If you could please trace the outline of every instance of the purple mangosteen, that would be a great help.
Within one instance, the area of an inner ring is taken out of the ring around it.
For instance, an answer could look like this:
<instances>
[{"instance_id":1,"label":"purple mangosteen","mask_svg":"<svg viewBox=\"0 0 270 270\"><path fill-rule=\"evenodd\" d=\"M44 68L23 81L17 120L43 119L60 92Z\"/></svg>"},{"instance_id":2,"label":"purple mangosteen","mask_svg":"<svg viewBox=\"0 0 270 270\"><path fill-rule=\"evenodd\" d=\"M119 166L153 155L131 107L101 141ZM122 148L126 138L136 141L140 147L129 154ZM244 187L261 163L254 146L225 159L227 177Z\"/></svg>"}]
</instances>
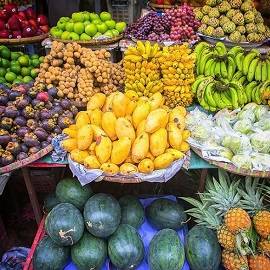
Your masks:
<instances>
[{"instance_id":1,"label":"purple mangosteen","mask_svg":"<svg viewBox=\"0 0 270 270\"><path fill-rule=\"evenodd\" d=\"M47 131L53 131L56 125L55 126L55 121L52 119L44 119L46 120L42 121L42 128L43 128Z\"/></svg>"},{"instance_id":2,"label":"purple mangosteen","mask_svg":"<svg viewBox=\"0 0 270 270\"><path fill-rule=\"evenodd\" d=\"M27 125L26 123L27 127L28 127L32 130L35 130L37 128L38 124L36 120L34 119L28 119L27 121Z\"/></svg>"},{"instance_id":3,"label":"purple mangosteen","mask_svg":"<svg viewBox=\"0 0 270 270\"><path fill-rule=\"evenodd\" d=\"M9 101L8 94L0 90L0 105L6 105L8 102Z\"/></svg>"},{"instance_id":4,"label":"purple mangosteen","mask_svg":"<svg viewBox=\"0 0 270 270\"><path fill-rule=\"evenodd\" d=\"M27 145L23 143L21 145L21 151L27 153L29 149Z\"/></svg>"},{"instance_id":5,"label":"purple mangosteen","mask_svg":"<svg viewBox=\"0 0 270 270\"><path fill-rule=\"evenodd\" d=\"M22 109L24 109L28 104L29 106L30 100L30 98L25 96L25 97L22 98L17 101L17 108Z\"/></svg>"},{"instance_id":6,"label":"purple mangosteen","mask_svg":"<svg viewBox=\"0 0 270 270\"><path fill-rule=\"evenodd\" d=\"M27 122L25 118L22 116L17 116L14 120L13 122L15 122L13 123L21 127L25 126Z\"/></svg>"},{"instance_id":7,"label":"purple mangosteen","mask_svg":"<svg viewBox=\"0 0 270 270\"><path fill-rule=\"evenodd\" d=\"M0 122L0 128L7 129L5 130L10 130L12 128L13 122L12 118L4 117L3 117Z\"/></svg>"},{"instance_id":8,"label":"purple mangosteen","mask_svg":"<svg viewBox=\"0 0 270 270\"><path fill-rule=\"evenodd\" d=\"M40 119L43 120L48 119L52 117L52 114L50 110L49 112L49 110L45 108L41 110L40 113Z\"/></svg>"},{"instance_id":9,"label":"purple mangosteen","mask_svg":"<svg viewBox=\"0 0 270 270\"><path fill-rule=\"evenodd\" d=\"M34 146L30 148L29 147L29 152L28 153L30 157L32 155L35 154L41 150L40 146Z\"/></svg>"},{"instance_id":10,"label":"purple mangosteen","mask_svg":"<svg viewBox=\"0 0 270 270\"><path fill-rule=\"evenodd\" d=\"M72 113L74 117L78 114L78 110L76 106L72 105L70 109L70 110Z\"/></svg>"},{"instance_id":11,"label":"purple mangosteen","mask_svg":"<svg viewBox=\"0 0 270 270\"><path fill-rule=\"evenodd\" d=\"M20 151L20 146L18 142L9 142L6 147L6 150L13 154L13 155L17 155Z\"/></svg>"},{"instance_id":12,"label":"purple mangosteen","mask_svg":"<svg viewBox=\"0 0 270 270\"><path fill-rule=\"evenodd\" d=\"M36 146L40 146L38 145L40 144L37 137L34 133L31 132L26 134L25 135L23 140L26 145L30 147Z\"/></svg>"},{"instance_id":13,"label":"purple mangosteen","mask_svg":"<svg viewBox=\"0 0 270 270\"><path fill-rule=\"evenodd\" d=\"M43 149L50 145L50 143L46 141L42 141L44 142L41 142L41 148Z\"/></svg>"},{"instance_id":14,"label":"purple mangosteen","mask_svg":"<svg viewBox=\"0 0 270 270\"><path fill-rule=\"evenodd\" d=\"M73 113L70 111L66 110L66 112L65 110L62 116L69 117L67 118L73 119Z\"/></svg>"},{"instance_id":15,"label":"purple mangosteen","mask_svg":"<svg viewBox=\"0 0 270 270\"><path fill-rule=\"evenodd\" d=\"M13 155L8 151L4 151L1 156L1 164L4 166L8 165L14 162L15 159Z\"/></svg>"},{"instance_id":16,"label":"purple mangosteen","mask_svg":"<svg viewBox=\"0 0 270 270\"><path fill-rule=\"evenodd\" d=\"M27 106L23 109L22 114L26 119L34 118L35 116L35 110L29 105Z\"/></svg>"},{"instance_id":17,"label":"purple mangosteen","mask_svg":"<svg viewBox=\"0 0 270 270\"><path fill-rule=\"evenodd\" d=\"M23 160L27 158L28 158L28 154L24 152L20 152L17 156L18 161L19 160Z\"/></svg>"},{"instance_id":18,"label":"purple mangosteen","mask_svg":"<svg viewBox=\"0 0 270 270\"><path fill-rule=\"evenodd\" d=\"M59 134L63 133L62 132L62 129L57 125L54 130L54 133Z\"/></svg>"},{"instance_id":19,"label":"purple mangosteen","mask_svg":"<svg viewBox=\"0 0 270 270\"><path fill-rule=\"evenodd\" d=\"M0 116L4 115L5 109L7 107L3 106L0 106Z\"/></svg>"},{"instance_id":20,"label":"purple mangosteen","mask_svg":"<svg viewBox=\"0 0 270 270\"><path fill-rule=\"evenodd\" d=\"M9 133L7 133L9 132L3 129L0 129L0 145L4 145L8 143L11 139L11 137Z\"/></svg>"},{"instance_id":21,"label":"purple mangosteen","mask_svg":"<svg viewBox=\"0 0 270 270\"><path fill-rule=\"evenodd\" d=\"M11 90L11 92L9 94L9 99L13 101L15 101L18 97L22 96L22 93L16 90Z\"/></svg>"},{"instance_id":22,"label":"purple mangosteen","mask_svg":"<svg viewBox=\"0 0 270 270\"><path fill-rule=\"evenodd\" d=\"M69 99L62 99L60 103L63 109L68 110L71 106L72 105Z\"/></svg>"},{"instance_id":23,"label":"purple mangosteen","mask_svg":"<svg viewBox=\"0 0 270 270\"><path fill-rule=\"evenodd\" d=\"M17 134L20 138L24 138L25 135L30 132L30 128L25 126L21 127L17 130L16 134L17 132Z\"/></svg>"},{"instance_id":24,"label":"purple mangosteen","mask_svg":"<svg viewBox=\"0 0 270 270\"><path fill-rule=\"evenodd\" d=\"M14 118L18 116L19 114L19 112L17 108L13 105L6 107L5 110L5 116L10 118Z\"/></svg>"},{"instance_id":25,"label":"purple mangosteen","mask_svg":"<svg viewBox=\"0 0 270 270\"><path fill-rule=\"evenodd\" d=\"M49 135L47 139L47 142L50 144L52 142L53 136L51 135Z\"/></svg>"},{"instance_id":26,"label":"purple mangosteen","mask_svg":"<svg viewBox=\"0 0 270 270\"><path fill-rule=\"evenodd\" d=\"M74 120L68 117L64 116L60 116L58 119L58 126L62 129L66 128L73 124L74 124Z\"/></svg>"},{"instance_id":27,"label":"purple mangosteen","mask_svg":"<svg viewBox=\"0 0 270 270\"><path fill-rule=\"evenodd\" d=\"M39 127L37 127L34 131L33 133L36 135L40 142L41 141L45 141L47 139L48 135L48 134L43 128Z\"/></svg>"},{"instance_id":28,"label":"purple mangosteen","mask_svg":"<svg viewBox=\"0 0 270 270\"><path fill-rule=\"evenodd\" d=\"M48 89L48 94L53 97L55 97L56 96L58 91L57 92L57 88L53 87Z\"/></svg>"}]
</instances>

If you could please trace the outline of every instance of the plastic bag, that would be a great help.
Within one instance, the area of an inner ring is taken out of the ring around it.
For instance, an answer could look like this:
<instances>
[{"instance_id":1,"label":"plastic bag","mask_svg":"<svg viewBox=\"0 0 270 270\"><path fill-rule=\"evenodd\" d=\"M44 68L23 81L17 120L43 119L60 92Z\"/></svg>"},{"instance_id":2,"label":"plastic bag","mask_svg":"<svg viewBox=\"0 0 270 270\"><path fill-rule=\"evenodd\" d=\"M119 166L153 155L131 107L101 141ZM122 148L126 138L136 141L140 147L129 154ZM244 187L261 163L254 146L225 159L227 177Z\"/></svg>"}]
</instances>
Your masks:
<instances>
[{"instance_id":1,"label":"plastic bag","mask_svg":"<svg viewBox=\"0 0 270 270\"><path fill-rule=\"evenodd\" d=\"M248 154L252 152L252 147L249 138L246 136L244 135L233 134L225 136L222 142L222 145L227 148L231 150L234 154Z\"/></svg>"},{"instance_id":2,"label":"plastic bag","mask_svg":"<svg viewBox=\"0 0 270 270\"><path fill-rule=\"evenodd\" d=\"M234 124L233 129L237 132L245 134L253 133L252 132L253 127L251 121L248 119L243 119L238 121Z\"/></svg>"},{"instance_id":3,"label":"plastic bag","mask_svg":"<svg viewBox=\"0 0 270 270\"><path fill-rule=\"evenodd\" d=\"M256 119L254 111L256 107L252 107L244 109L246 108L244 107L238 114L237 116L238 120L249 120L253 123L254 123ZM257 104L254 105L258 106Z\"/></svg>"},{"instance_id":4,"label":"plastic bag","mask_svg":"<svg viewBox=\"0 0 270 270\"><path fill-rule=\"evenodd\" d=\"M270 153L270 131L262 131L251 135L250 138L251 144L253 148L256 152L268 154L266 153Z\"/></svg>"},{"instance_id":5,"label":"plastic bag","mask_svg":"<svg viewBox=\"0 0 270 270\"><path fill-rule=\"evenodd\" d=\"M237 155L233 156L232 160L231 160L233 164L237 167L243 168L244 169L251 170L253 168L252 161L251 157L249 155L245 155L241 154L242 155Z\"/></svg>"},{"instance_id":6,"label":"plastic bag","mask_svg":"<svg viewBox=\"0 0 270 270\"><path fill-rule=\"evenodd\" d=\"M270 113L266 114L265 118L262 119L254 124L254 127L259 129L263 131L270 130Z\"/></svg>"},{"instance_id":7,"label":"plastic bag","mask_svg":"<svg viewBox=\"0 0 270 270\"><path fill-rule=\"evenodd\" d=\"M269 154L255 153L253 154L252 155L252 162L253 168L254 170L265 171L269 171L270 169L270 156Z\"/></svg>"},{"instance_id":8,"label":"plastic bag","mask_svg":"<svg viewBox=\"0 0 270 270\"><path fill-rule=\"evenodd\" d=\"M14 247L5 253L2 257L2 261L0 265L0 269L3 270L7 270L11 269L16 270L22 270L23 268L23 266L27 258L28 254L30 250L29 248L21 247Z\"/></svg>"},{"instance_id":9,"label":"plastic bag","mask_svg":"<svg viewBox=\"0 0 270 270\"><path fill-rule=\"evenodd\" d=\"M269 114L269 107L268 106L264 106L262 104L261 106L257 106L254 111L255 117L257 122L258 121L259 121L263 119L266 119L266 115ZM269 117L270 115L268 116Z\"/></svg>"},{"instance_id":10,"label":"plastic bag","mask_svg":"<svg viewBox=\"0 0 270 270\"><path fill-rule=\"evenodd\" d=\"M211 126L213 126L212 116L210 115L208 115L204 112L200 111L198 107L197 106L194 110L189 113L186 117L186 127L191 131L195 130L197 127L197 126L202 124L203 122L205 126L207 126L208 124L209 130Z\"/></svg>"}]
</instances>

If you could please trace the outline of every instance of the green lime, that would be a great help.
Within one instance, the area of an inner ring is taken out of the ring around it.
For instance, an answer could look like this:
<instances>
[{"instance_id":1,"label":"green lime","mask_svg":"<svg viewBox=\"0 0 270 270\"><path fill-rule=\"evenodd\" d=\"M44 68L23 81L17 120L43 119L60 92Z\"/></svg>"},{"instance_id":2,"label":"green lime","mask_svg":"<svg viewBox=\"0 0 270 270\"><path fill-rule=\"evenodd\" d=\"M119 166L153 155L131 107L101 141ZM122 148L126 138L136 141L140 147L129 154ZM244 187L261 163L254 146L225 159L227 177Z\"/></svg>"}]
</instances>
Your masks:
<instances>
[{"instance_id":1,"label":"green lime","mask_svg":"<svg viewBox=\"0 0 270 270\"><path fill-rule=\"evenodd\" d=\"M11 60L17 60L20 56L19 52L11 52Z\"/></svg>"},{"instance_id":2,"label":"green lime","mask_svg":"<svg viewBox=\"0 0 270 270\"><path fill-rule=\"evenodd\" d=\"M37 67L41 64L40 63L39 59L33 59L32 58L31 63L33 67Z\"/></svg>"},{"instance_id":3,"label":"green lime","mask_svg":"<svg viewBox=\"0 0 270 270\"><path fill-rule=\"evenodd\" d=\"M16 74L12 72L7 72L5 76L6 81L9 82L13 82L16 78Z\"/></svg>"},{"instance_id":4,"label":"green lime","mask_svg":"<svg viewBox=\"0 0 270 270\"><path fill-rule=\"evenodd\" d=\"M41 62L42 64L44 60L44 56L43 56L39 57L40 64Z\"/></svg>"},{"instance_id":5,"label":"green lime","mask_svg":"<svg viewBox=\"0 0 270 270\"><path fill-rule=\"evenodd\" d=\"M18 74L17 79L18 79L22 80L23 78L23 76L19 75Z\"/></svg>"},{"instance_id":6,"label":"green lime","mask_svg":"<svg viewBox=\"0 0 270 270\"><path fill-rule=\"evenodd\" d=\"M3 58L2 59L2 67L7 68L10 66L10 61Z\"/></svg>"},{"instance_id":7,"label":"green lime","mask_svg":"<svg viewBox=\"0 0 270 270\"><path fill-rule=\"evenodd\" d=\"M6 59L10 59L11 53L9 49L7 48L2 48L1 51L1 56Z\"/></svg>"},{"instance_id":8,"label":"green lime","mask_svg":"<svg viewBox=\"0 0 270 270\"><path fill-rule=\"evenodd\" d=\"M33 79L37 77L38 75L38 69L32 69L31 72L31 76Z\"/></svg>"},{"instance_id":9,"label":"green lime","mask_svg":"<svg viewBox=\"0 0 270 270\"><path fill-rule=\"evenodd\" d=\"M4 77L6 73L6 69L1 67L0 68L0 77Z\"/></svg>"},{"instance_id":10,"label":"green lime","mask_svg":"<svg viewBox=\"0 0 270 270\"><path fill-rule=\"evenodd\" d=\"M29 57L26 55L22 55L24 56L20 56L18 59L19 62L21 66L28 66L29 64Z\"/></svg>"},{"instance_id":11,"label":"green lime","mask_svg":"<svg viewBox=\"0 0 270 270\"><path fill-rule=\"evenodd\" d=\"M18 75L21 73L21 67L19 65L13 64L15 65L11 65L10 70L11 71Z\"/></svg>"},{"instance_id":12,"label":"green lime","mask_svg":"<svg viewBox=\"0 0 270 270\"><path fill-rule=\"evenodd\" d=\"M19 79L18 80L18 76L13 82L13 84L18 84L23 82L23 80Z\"/></svg>"},{"instance_id":13,"label":"green lime","mask_svg":"<svg viewBox=\"0 0 270 270\"><path fill-rule=\"evenodd\" d=\"M27 76L31 74L31 69L28 67L22 67L21 70L21 74L23 77Z\"/></svg>"},{"instance_id":14,"label":"green lime","mask_svg":"<svg viewBox=\"0 0 270 270\"><path fill-rule=\"evenodd\" d=\"M0 83L5 83L6 81L4 77L0 77Z\"/></svg>"},{"instance_id":15,"label":"green lime","mask_svg":"<svg viewBox=\"0 0 270 270\"><path fill-rule=\"evenodd\" d=\"M38 59L39 57L39 55L35 54L34 54L29 57L32 59Z\"/></svg>"},{"instance_id":16,"label":"green lime","mask_svg":"<svg viewBox=\"0 0 270 270\"><path fill-rule=\"evenodd\" d=\"M24 84L25 83L28 83L32 81L33 79L33 78L29 76L25 76L23 79Z\"/></svg>"}]
</instances>

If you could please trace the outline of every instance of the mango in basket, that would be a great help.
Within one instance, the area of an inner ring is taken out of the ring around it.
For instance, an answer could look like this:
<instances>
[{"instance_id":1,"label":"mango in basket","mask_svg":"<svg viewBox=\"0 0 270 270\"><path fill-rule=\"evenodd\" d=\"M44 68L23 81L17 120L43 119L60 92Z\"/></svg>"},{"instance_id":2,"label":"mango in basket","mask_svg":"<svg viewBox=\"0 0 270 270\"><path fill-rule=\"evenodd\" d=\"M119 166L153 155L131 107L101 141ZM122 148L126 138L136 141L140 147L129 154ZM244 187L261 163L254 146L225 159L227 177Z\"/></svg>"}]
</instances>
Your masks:
<instances>
[{"instance_id":1,"label":"mango in basket","mask_svg":"<svg viewBox=\"0 0 270 270\"><path fill-rule=\"evenodd\" d=\"M133 174L138 172L138 170L137 166L133 165L135 164L127 163L125 163L121 165L120 168L120 173L126 175Z\"/></svg>"},{"instance_id":2,"label":"mango in basket","mask_svg":"<svg viewBox=\"0 0 270 270\"><path fill-rule=\"evenodd\" d=\"M83 127L79 128L77 135L78 149L81 150L85 150L89 148L93 140L93 130L91 126L91 125L87 124L89 125L81 126Z\"/></svg>"},{"instance_id":3,"label":"mango in basket","mask_svg":"<svg viewBox=\"0 0 270 270\"><path fill-rule=\"evenodd\" d=\"M151 133L152 133L158 130L158 129L166 127L166 126L168 122L168 114L166 110L162 109L157 109L155 110L150 112L148 116L147 117L145 125L145 131Z\"/></svg>"},{"instance_id":4,"label":"mango in basket","mask_svg":"<svg viewBox=\"0 0 270 270\"><path fill-rule=\"evenodd\" d=\"M148 133L144 132L143 131L135 140L132 146L132 160L136 163L138 163L145 158L149 150L149 137Z\"/></svg>"},{"instance_id":5,"label":"mango in basket","mask_svg":"<svg viewBox=\"0 0 270 270\"><path fill-rule=\"evenodd\" d=\"M67 152L71 152L72 150L77 149L77 140L74 138L68 138L61 142L61 147L62 145L63 149L67 151Z\"/></svg>"},{"instance_id":6,"label":"mango in basket","mask_svg":"<svg viewBox=\"0 0 270 270\"><path fill-rule=\"evenodd\" d=\"M112 140L113 140L117 139L115 127L116 121L117 120L113 112L108 112L110 111L103 113L102 118L102 128L110 138Z\"/></svg>"},{"instance_id":7,"label":"mango in basket","mask_svg":"<svg viewBox=\"0 0 270 270\"><path fill-rule=\"evenodd\" d=\"M158 130L150 135L150 150L151 152L155 157L160 155L164 153L167 147L167 131L165 128L161 128Z\"/></svg>"},{"instance_id":8,"label":"mango in basket","mask_svg":"<svg viewBox=\"0 0 270 270\"><path fill-rule=\"evenodd\" d=\"M174 160L181 159L185 156L184 155L181 151L171 148L167 148L169 149L166 149L165 153L169 153L173 155L174 159Z\"/></svg>"},{"instance_id":9,"label":"mango in basket","mask_svg":"<svg viewBox=\"0 0 270 270\"><path fill-rule=\"evenodd\" d=\"M106 162L110 159L112 148L112 143L109 137L105 136L100 136L96 139L96 143L95 150L96 156L100 163L102 164Z\"/></svg>"},{"instance_id":10,"label":"mango in basket","mask_svg":"<svg viewBox=\"0 0 270 270\"><path fill-rule=\"evenodd\" d=\"M145 159L144 159L138 164L138 168L139 172L143 173L148 174L152 173L154 169L154 164L152 160L148 158Z\"/></svg>"},{"instance_id":11,"label":"mango in basket","mask_svg":"<svg viewBox=\"0 0 270 270\"><path fill-rule=\"evenodd\" d=\"M88 156L84 159L84 166L88 169L99 169L101 165L96 156L92 155Z\"/></svg>"},{"instance_id":12,"label":"mango in basket","mask_svg":"<svg viewBox=\"0 0 270 270\"><path fill-rule=\"evenodd\" d=\"M174 160L174 156L170 153L165 153L155 158L154 162L154 166L156 170L160 169L164 169L170 166L171 164Z\"/></svg>"},{"instance_id":13,"label":"mango in basket","mask_svg":"<svg viewBox=\"0 0 270 270\"><path fill-rule=\"evenodd\" d=\"M127 158L129 154L131 147L131 139L127 137L123 137L118 140L113 142L113 144L111 156L111 162L118 165L124 162Z\"/></svg>"},{"instance_id":14,"label":"mango in basket","mask_svg":"<svg viewBox=\"0 0 270 270\"><path fill-rule=\"evenodd\" d=\"M119 172L119 168L116 164L110 163L105 163L101 165L100 169L105 173L110 175L114 175L118 173Z\"/></svg>"},{"instance_id":15,"label":"mango in basket","mask_svg":"<svg viewBox=\"0 0 270 270\"><path fill-rule=\"evenodd\" d=\"M87 111L97 109L101 109L105 103L106 99L106 95L102 93L97 93L92 96L87 104Z\"/></svg>"},{"instance_id":16,"label":"mango in basket","mask_svg":"<svg viewBox=\"0 0 270 270\"><path fill-rule=\"evenodd\" d=\"M84 162L85 158L89 155L88 151L82 151L78 149L75 149L71 151L70 154L71 159L76 162L80 164L84 164Z\"/></svg>"}]
</instances>

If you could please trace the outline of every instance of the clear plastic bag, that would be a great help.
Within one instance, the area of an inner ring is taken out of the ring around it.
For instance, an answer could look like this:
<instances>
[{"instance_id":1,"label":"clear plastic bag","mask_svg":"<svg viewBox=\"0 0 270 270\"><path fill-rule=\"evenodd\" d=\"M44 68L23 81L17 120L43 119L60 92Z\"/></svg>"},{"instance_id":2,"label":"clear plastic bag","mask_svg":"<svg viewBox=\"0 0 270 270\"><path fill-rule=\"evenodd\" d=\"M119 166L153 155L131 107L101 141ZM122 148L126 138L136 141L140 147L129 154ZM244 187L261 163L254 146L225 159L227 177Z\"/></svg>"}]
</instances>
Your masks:
<instances>
[{"instance_id":1,"label":"clear plastic bag","mask_svg":"<svg viewBox=\"0 0 270 270\"><path fill-rule=\"evenodd\" d=\"M257 152L266 154L270 153L270 131L262 131L254 133L250 137L250 141L254 151Z\"/></svg>"},{"instance_id":2,"label":"clear plastic bag","mask_svg":"<svg viewBox=\"0 0 270 270\"><path fill-rule=\"evenodd\" d=\"M249 134L253 132L253 126L251 121L249 120L251 119L241 119L243 120L239 120L233 125L233 129L237 132L245 134Z\"/></svg>"},{"instance_id":3,"label":"clear plastic bag","mask_svg":"<svg viewBox=\"0 0 270 270\"><path fill-rule=\"evenodd\" d=\"M242 154L237 155L233 156L232 160L231 160L233 164L237 167L244 168L242 169L252 170L253 166L252 164L252 160L250 155Z\"/></svg>"},{"instance_id":4,"label":"clear plastic bag","mask_svg":"<svg viewBox=\"0 0 270 270\"><path fill-rule=\"evenodd\" d=\"M225 136L222 142L222 145L227 148L228 148L235 154L248 154L252 152L252 147L250 141L248 137L244 135L232 134Z\"/></svg>"}]
</instances>

